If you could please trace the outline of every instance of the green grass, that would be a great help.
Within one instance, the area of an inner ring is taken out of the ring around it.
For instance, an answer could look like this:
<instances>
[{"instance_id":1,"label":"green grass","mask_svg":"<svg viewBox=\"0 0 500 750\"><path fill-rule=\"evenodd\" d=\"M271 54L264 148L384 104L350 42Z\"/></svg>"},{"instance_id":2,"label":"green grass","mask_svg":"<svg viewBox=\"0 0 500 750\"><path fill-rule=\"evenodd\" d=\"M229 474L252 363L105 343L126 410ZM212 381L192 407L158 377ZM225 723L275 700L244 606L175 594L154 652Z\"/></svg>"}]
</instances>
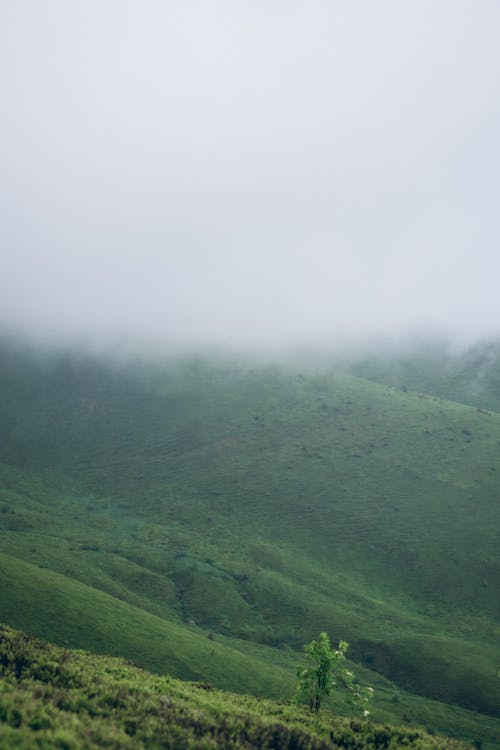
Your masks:
<instances>
[{"instance_id":1,"label":"green grass","mask_svg":"<svg viewBox=\"0 0 500 750\"><path fill-rule=\"evenodd\" d=\"M275 697L289 696L294 690L293 672L270 660L270 650L260 657L259 653L242 653L228 644L228 639L219 637L211 641L206 632L166 621L90 587L48 570L39 568L6 555L0 555L0 577L2 584L2 617L14 626L23 628L36 635L70 647L87 648L100 653L124 655L152 671L166 673L186 679L208 680L222 688Z\"/></svg>"},{"instance_id":2,"label":"green grass","mask_svg":"<svg viewBox=\"0 0 500 750\"><path fill-rule=\"evenodd\" d=\"M0 555L1 605L2 617L11 624L37 636L47 638L65 648L85 648L101 654L126 656L150 671L187 679L203 680L221 688L256 695L281 699L291 697L295 690L295 667L303 658L289 648L277 648L211 633L196 626L184 626L166 621L85 585L44 568L40 568L5 555ZM402 722L471 740L482 738L484 749L495 748L491 743L500 731L500 720L420 697L399 688L391 681L357 664L351 667L362 683L375 688L375 696L371 710L375 720L393 723ZM342 714L356 715L344 702L342 694L334 695L328 704Z\"/></svg>"},{"instance_id":3,"label":"green grass","mask_svg":"<svg viewBox=\"0 0 500 750\"><path fill-rule=\"evenodd\" d=\"M101 748L203 748L207 750L240 748L324 750L395 750L402 747L418 750L458 750L465 747L452 740L428 735L420 730L377 724L366 721L343 719L326 710L317 715L288 702L272 702L218 691L203 684L183 683L169 677L154 676L122 660L60 649L34 640L0 625L0 743L2 748Z\"/></svg>"},{"instance_id":4,"label":"green grass","mask_svg":"<svg viewBox=\"0 0 500 750\"><path fill-rule=\"evenodd\" d=\"M212 630L218 644L228 637L241 649L268 649L263 661L293 664L302 644L326 629L333 640L349 639L356 669L374 670L388 679L385 708L391 715L479 739L477 713L485 725L496 726L500 693L494 670L500 662L498 521L500 417L462 404L370 382L345 374L244 366L199 360L143 365L109 365L90 358L66 355L36 359L11 350L0 366L0 388L5 397L0 410L0 545L4 553L98 590L167 626L191 632L193 620L206 636ZM31 621L11 621L25 578L20 575L12 591L12 608L0 598L0 618L55 641L57 623L47 617L47 631L31 629L43 620L43 597L33 590ZM99 636L89 621L87 648L97 648ZM124 616L116 610L108 616L123 628ZM137 630L122 645L137 649Z\"/></svg>"}]
</instances>

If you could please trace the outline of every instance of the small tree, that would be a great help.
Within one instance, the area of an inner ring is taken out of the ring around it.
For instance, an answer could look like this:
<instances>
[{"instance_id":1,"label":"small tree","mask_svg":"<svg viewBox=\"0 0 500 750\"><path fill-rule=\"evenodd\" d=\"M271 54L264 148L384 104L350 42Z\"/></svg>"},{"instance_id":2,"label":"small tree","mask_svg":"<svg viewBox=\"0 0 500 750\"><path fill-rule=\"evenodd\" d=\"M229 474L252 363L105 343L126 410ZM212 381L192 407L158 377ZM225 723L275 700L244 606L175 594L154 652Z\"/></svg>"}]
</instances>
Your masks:
<instances>
[{"instance_id":1,"label":"small tree","mask_svg":"<svg viewBox=\"0 0 500 750\"><path fill-rule=\"evenodd\" d=\"M297 685L298 700L307 705L315 712L319 711L323 699L331 693L331 688L340 684L347 690L346 697L348 702L357 707L364 708L363 712L366 717L369 713L366 706L373 693L373 688L363 688L356 683L353 673L347 670L345 666L345 655L349 643L340 640L338 649L332 651L327 633L321 632L318 641L314 640L304 646L306 664L297 666L298 687Z\"/></svg>"}]
</instances>

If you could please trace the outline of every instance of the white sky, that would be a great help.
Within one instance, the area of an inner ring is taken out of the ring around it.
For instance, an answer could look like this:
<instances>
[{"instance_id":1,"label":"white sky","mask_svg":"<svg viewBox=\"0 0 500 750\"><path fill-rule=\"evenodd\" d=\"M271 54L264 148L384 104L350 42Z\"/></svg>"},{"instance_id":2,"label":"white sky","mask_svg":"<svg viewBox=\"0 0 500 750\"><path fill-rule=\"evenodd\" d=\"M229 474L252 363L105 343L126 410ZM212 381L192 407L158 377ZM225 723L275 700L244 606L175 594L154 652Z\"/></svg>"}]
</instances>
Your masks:
<instances>
[{"instance_id":1,"label":"white sky","mask_svg":"<svg viewBox=\"0 0 500 750\"><path fill-rule=\"evenodd\" d=\"M207 2L203 0L0 0L0 191L0 315L3 326L42 335L112 341L156 340L173 344L283 349L304 344L328 348L336 342L427 330L467 337L500 332L500 4L495 0L240 0Z\"/></svg>"}]
</instances>

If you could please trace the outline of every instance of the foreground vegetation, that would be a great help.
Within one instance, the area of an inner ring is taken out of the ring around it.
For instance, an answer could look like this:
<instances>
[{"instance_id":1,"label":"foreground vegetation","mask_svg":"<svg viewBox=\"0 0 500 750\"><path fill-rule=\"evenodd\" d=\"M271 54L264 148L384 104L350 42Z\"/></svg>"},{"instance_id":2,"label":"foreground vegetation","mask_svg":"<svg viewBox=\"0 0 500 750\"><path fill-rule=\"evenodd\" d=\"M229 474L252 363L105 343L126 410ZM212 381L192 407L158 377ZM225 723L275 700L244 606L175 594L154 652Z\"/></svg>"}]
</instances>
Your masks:
<instances>
[{"instance_id":1,"label":"foreground vegetation","mask_svg":"<svg viewBox=\"0 0 500 750\"><path fill-rule=\"evenodd\" d=\"M169 677L152 675L123 660L60 649L33 639L0 625L0 746L4 749L60 748L64 750L102 748L195 748L213 750L252 748L279 750L394 750L402 747L417 750L458 750L465 747L453 740L431 736L422 731L377 724L356 719L343 719L327 711L317 714L287 702L278 703L219 691L205 683L184 683Z\"/></svg>"}]
</instances>

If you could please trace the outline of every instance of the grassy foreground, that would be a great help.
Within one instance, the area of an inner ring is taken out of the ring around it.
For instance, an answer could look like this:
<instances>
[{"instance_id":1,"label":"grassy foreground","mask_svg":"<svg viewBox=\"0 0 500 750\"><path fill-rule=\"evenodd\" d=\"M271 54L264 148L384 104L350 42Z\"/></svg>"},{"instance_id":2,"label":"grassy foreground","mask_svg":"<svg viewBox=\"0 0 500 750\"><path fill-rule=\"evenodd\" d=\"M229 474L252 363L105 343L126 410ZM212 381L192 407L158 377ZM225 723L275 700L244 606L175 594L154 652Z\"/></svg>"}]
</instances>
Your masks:
<instances>
[{"instance_id":1,"label":"grassy foreground","mask_svg":"<svg viewBox=\"0 0 500 750\"><path fill-rule=\"evenodd\" d=\"M5 748L63 748L181 748L256 748L324 750L340 748L355 750L410 748L417 750L458 750L466 746L451 739L434 737L422 731L337 717L327 710L317 716L289 702L279 703L220 691L205 683L184 683L170 677L153 675L121 659L62 649L34 639L6 626L0 626L0 747Z\"/></svg>"}]
</instances>

